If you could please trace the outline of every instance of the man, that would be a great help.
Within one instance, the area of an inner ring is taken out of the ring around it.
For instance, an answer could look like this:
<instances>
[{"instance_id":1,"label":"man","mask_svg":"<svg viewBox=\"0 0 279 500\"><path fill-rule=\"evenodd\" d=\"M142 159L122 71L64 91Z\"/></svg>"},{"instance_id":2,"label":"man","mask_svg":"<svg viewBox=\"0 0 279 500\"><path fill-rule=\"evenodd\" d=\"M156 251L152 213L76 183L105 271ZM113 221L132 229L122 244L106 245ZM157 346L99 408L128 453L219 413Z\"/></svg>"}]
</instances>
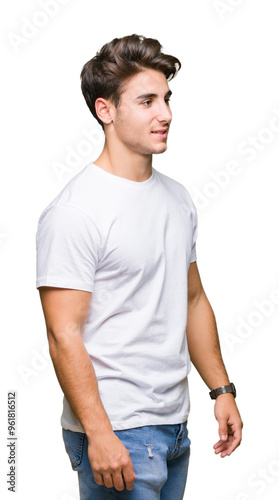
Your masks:
<instances>
[{"instance_id":1,"label":"man","mask_svg":"<svg viewBox=\"0 0 279 500\"><path fill-rule=\"evenodd\" d=\"M214 314L202 286L196 261L197 215L196 209L185 186L152 168L152 155L163 153L167 148L167 140L172 117L169 103L171 94L168 83L182 66L177 58L162 53L158 40L133 35L114 40L104 46L94 58L84 65L81 75L82 91L91 112L101 125L105 134L105 144L100 157L77 174L41 215L37 236L37 281L46 322L51 357L60 384L65 396L61 421L64 441L73 469L78 471L81 500L129 499L138 500L182 500L186 482L190 449L187 427L189 408L188 381L191 360L216 399L215 415L219 423L220 440L213 447L223 457L231 454L240 443L242 423L235 401L234 386L230 382L222 359Z\"/></svg>"}]
</instances>

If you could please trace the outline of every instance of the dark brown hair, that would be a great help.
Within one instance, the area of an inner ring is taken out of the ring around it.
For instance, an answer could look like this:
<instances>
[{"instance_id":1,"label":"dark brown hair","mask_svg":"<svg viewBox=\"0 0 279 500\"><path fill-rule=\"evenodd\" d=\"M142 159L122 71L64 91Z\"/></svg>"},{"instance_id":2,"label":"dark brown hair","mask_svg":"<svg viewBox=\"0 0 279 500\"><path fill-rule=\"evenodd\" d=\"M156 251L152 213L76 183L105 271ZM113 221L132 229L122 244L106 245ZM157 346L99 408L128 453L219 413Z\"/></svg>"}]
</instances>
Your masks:
<instances>
[{"instance_id":1,"label":"dark brown hair","mask_svg":"<svg viewBox=\"0 0 279 500\"><path fill-rule=\"evenodd\" d=\"M104 45L95 56L84 65L81 72L81 87L83 95L91 112L104 129L104 125L98 117L95 108L95 100L100 97L111 100L116 107L118 106L125 82L131 77L145 69L152 69L157 70L163 73L169 82L177 73L181 67L180 61L175 57L165 54L161 52L162 47L158 40L134 34L132 35L113 39L112 41Z\"/></svg>"}]
</instances>

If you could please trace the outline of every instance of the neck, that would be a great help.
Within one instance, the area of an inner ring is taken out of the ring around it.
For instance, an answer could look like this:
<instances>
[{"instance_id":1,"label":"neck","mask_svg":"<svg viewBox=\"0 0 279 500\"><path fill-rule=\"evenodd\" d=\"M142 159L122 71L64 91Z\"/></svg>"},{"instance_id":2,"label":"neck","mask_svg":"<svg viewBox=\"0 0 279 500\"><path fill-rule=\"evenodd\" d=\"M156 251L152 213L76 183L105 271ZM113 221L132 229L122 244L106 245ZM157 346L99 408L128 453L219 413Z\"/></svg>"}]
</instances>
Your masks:
<instances>
[{"instance_id":1,"label":"neck","mask_svg":"<svg viewBox=\"0 0 279 500\"><path fill-rule=\"evenodd\" d=\"M127 149L124 144L119 144L115 145L109 144L106 139L103 150L101 154L94 163L108 172L135 182L142 182L147 180L152 174L152 155L148 154L144 155Z\"/></svg>"}]
</instances>

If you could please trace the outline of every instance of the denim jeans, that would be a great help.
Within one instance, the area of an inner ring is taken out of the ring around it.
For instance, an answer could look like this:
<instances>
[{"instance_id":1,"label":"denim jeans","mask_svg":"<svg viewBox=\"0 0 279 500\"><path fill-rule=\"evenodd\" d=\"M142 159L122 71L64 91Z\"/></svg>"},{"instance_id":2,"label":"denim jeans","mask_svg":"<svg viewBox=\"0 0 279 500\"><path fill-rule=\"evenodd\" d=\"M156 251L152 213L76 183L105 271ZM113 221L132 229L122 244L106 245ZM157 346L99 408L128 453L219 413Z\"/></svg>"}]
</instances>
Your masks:
<instances>
[{"instance_id":1,"label":"denim jeans","mask_svg":"<svg viewBox=\"0 0 279 500\"><path fill-rule=\"evenodd\" d=\"M137 476L132 491L125 490L119 491L114 488L108 488L104 485L98 485L95 481L88 457L87 451L88 443L86 434L62 429L65 447L70 459L73 470L78 472L80 500L182 500L185 488L190 454L190 441L188 437L187 422L175 425L160 425L140 427L114 432L128 450Z\"/></svg>"}]
</instances>

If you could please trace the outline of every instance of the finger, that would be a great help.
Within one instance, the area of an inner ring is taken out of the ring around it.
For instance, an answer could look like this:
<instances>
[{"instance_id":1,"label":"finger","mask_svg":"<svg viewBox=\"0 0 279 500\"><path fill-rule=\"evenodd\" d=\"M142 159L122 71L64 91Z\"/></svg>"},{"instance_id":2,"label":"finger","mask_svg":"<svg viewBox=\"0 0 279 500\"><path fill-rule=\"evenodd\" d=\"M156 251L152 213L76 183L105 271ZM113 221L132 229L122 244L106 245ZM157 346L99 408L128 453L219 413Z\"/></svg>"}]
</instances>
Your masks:
<instances>
[{"instance_id":1,"label":"finger","mask_svg":"<svg viewBox=\"0 0 279 500\"><path fill-rule=\"evenodd\" d=\"M136 478L137 477L134 471L132 463L131 462L131 467L123 469L123 475L127 491L128 490L132 490L134 486L134 481Z\"/></svg>"},{"instance_id":2,"label":"finger","mask_svg":"<svg viewBox=\"0 0 279 500\"><path fill-rule=\"evenodd\" d=\"M234 433L235 443L236 447L240 445L242 438L242 429L240 428L238 429L236 429Z\"/></svg>"},{"instance_id":3,"label":"finger","mask_svg":"<svg viewBox=\"0 0 279 500\"><path fill-rule=\"evenodd\" d=\"M235 431L234 435L234 439L230 442L230 444L228 448L228 454L230 454L240 445L241 441L241 431Z\"/></svg>"},{"instance_id":4,"label":"finger","mask_svg":"<svg viewBox=\"0 0 279 500\"><path fill-rule=\"evenodd\" d=\"M221 441L214 446L216 454L221 453L221 457L228 456L235 450L240 443L239 439L235 439L230 436L230 438L225 442L223 442Z\"/></svg>"},{"instance_id":5,"label":"finger","mask_svg":"<svg viewBox=\"0 0 279 500\"><path fill-rule=\"evenodd\" d=\"M219 453L219 452L224 450L225 448L226 447L224 442L219 442L221 443L217 446L214 446L215 453Z\"/></svg>"},{"instance_id":6,"label":"finger","mask_svg":"<svg viewBox=\"0 0 279 500\"><path fill-rule=\"evenodd\" d=\"M221 446L224 442L224 441L219 440L218 442L213 445L214 450L215 449Z\"/></svg>"},{"instance_id":7,"label":"finger","mask_svg":"<svg viewBox=\"0 0 279 500\"><path fill-rule=\"evenodd\" d=\"M103 475L104 483L107 488L112 488L114 486L113 479L110 473L108 472L104 472Z\"/></svg>"},{"instance_id":8,"label":"finger","mask_svg":"<svg viewBox=\"0 0 279 500\"><path fill-rule=\"evenodd\" d=\"M216 456L218 454L220 454L220 455L222 458L226 456L228 454L226 449L222 448L223 449L219 449L215 451Z\"/></svg>"},{"instance_id":9,"label":"finger","mask_svg":"<svg viewBox=\"0 0 279 500\"><path fill-rule=\"evenodd\" d=\"M229 449L230 449L229 442L224 443L224 441L219 447L215 449L215 454L221 454L221 457L223 457L227 455L228 454L230 454Z\"/></svg>"},{"instance_id":10,"label":"finger","mask_svg":"<svg viewBox=\"0 0 279 500\"><path fill-rule=\"evenodd\" d=\"M226 441L228 437L228 424L226 419L224 418L220 418L219 421L219 436L221 440L222 441Z\"/></svg>"},{"instance_id":11,"label":"finger","mask_svg":"<svg viewBox=\"0 0 279 500\"><path fill-rule=\"evenodd\" d=\"M215 453L220 453L218 452L222 451L227 448L230 441L230 436L225 440L220 440L212 446L214 447Z\"/></svg>"},{"instance_id":12,"label":"finger","mask_svg":"<svg viewBox=\"0 0 279 500\"><path fill-rule=\"evenodd\" d=\"M104 482L102 474L96 472L95 471L93 475L94 475L95 482L99 485L104 485Z\"/></svg>"},{"instance_id":13,"label":"finger","mask_svg":"<svg viewBox=\"0 0 279 500\"><path fill-rule=\"evenodd\" d=\"M218 455L219 455L220 452L221 454L222 457L222 454L225 454L223 453L227 454L227 452L226 448L217 448L217 450L215 450L215 454Z\"/></svg>"},{"instance_id":14,"label":"finger","mask_svg":"<svg viewBox=\"0 0 279 500\"><path fill-rule=\"evenodd\" d=\"M123 478L121 472L114 472L113 475L113 482L114 486L118 491L122 491L124 489L124 485Z\"/></svg>"},{"instance_id":15,"label":"finger","mask_svg":"<svg viewBox=\"0 0 279 500\"><path fill-rule=\"evenodd\" d=\"M222 451L228 448L234 439L232 435L229 435L226 441L220 440L212 447L216 450L214 451L220 452L221 449Z\"/></svg>"}]
</instances>

